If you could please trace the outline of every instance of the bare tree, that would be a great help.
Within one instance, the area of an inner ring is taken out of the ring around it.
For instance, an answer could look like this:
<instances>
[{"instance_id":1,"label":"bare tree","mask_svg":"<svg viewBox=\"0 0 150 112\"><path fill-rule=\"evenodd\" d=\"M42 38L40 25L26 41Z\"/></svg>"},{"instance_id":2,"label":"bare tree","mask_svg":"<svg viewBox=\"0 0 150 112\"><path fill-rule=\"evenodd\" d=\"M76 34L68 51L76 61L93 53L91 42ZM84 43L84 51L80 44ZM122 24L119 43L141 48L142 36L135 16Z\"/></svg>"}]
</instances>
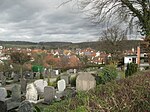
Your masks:
<instances>
[{"instance_id":1,"label":"bare tree","mask_svg":"<svg viewBox=\"0 0 150 112\"><path fill-rule=\"evenodd\" d=\"M88 10L90 18L95 22L100 23L98 22L110 21L115 18L119 21L125 21L129 23L129 26L136 25L140 26L141 32L141 33L146 35L147 38L150 38L149 35L150 37L150 0L80 0L80 6L81 6L83 10Z\"/></svg>"},{"instance_id":2,"label":"bare tree","mask_svg":"<svg viewBox=\"0 0 150 112\"><path fill-rule=\"evenodd\" d=\"M113 26L113 27L107 29L102 32L102 36L99 38L103 41L106 41L110 43L111 45L116 46L118 42L119 42L126 39L126 32L122 30L117 26Z\"/></svg>"},{"instance_id":3,"label":"bare tree","mask_svg":"<svg viewBox=\"0 0 150 112\"><path fill-rule=\"evenodd\" d=\"M110 53L112 53L112 57L114 61L117 61L119 58L119 56L122 52L122 47L120 43L122 41L127 39L126 36L126 31L122 30L117 26L112 26L114 27L111 27L103 31L101 36L100 38L100 42L104 48L104 50Z\"/></svg>"}]
</instances>

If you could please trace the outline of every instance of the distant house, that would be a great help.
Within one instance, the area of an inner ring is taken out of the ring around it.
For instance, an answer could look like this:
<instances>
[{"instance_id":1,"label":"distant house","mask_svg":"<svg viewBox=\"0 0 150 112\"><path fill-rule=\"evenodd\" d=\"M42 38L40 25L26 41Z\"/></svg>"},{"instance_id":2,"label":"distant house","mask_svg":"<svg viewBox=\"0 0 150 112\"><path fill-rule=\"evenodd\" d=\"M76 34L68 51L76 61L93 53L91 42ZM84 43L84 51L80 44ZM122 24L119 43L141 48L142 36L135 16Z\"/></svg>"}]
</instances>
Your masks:
<instances>
[{"instance_id":1,"label":"distant house","mask_svg":"<svg viewBox=\"0 0 150 112\"><path fill-rule=\"evenodd\" d=\"M149 62L148 61L148 57L147 53L141 53L140 48L139 46L137 49L137 53L134 55L128 55L124 56L124 62L125 66L129 63L134 63L138 64L139 67L145 67L150 66Z\"/></svg>"}]
</instances>

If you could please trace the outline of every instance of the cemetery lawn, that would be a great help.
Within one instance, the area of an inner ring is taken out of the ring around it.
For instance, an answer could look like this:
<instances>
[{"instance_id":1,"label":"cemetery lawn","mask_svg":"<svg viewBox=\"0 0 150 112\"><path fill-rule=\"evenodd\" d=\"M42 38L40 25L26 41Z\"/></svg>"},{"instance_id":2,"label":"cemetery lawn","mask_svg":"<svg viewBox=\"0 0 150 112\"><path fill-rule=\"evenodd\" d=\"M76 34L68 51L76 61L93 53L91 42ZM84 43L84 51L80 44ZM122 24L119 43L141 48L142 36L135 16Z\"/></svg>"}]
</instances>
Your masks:
<instances>
[{"instance_id":1,"label":"cemetery lawn","mask_svg":"<svg viewBox=\"0 0 150 112\"><path fill-rule=\"evenodd\" d=\"M95 89L85 92L78 92L76 96L72 98L66 98L66 99L59 102L51 103L53 104L45 106L41 105L38 105L42 112L103 112L107 111L114 112L150 112L150 71L146 71L148 72L141 72L130 77L119 80L114 81L107 83L104 85L97 85Z\"/></svg>"}]
</instances>

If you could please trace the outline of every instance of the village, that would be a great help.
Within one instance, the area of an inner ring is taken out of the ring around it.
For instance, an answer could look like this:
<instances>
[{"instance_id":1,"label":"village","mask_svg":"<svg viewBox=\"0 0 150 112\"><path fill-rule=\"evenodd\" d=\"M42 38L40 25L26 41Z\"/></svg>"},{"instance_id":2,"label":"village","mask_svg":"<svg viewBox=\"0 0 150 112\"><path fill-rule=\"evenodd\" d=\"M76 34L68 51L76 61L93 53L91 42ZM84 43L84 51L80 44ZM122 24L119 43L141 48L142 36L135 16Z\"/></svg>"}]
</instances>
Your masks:
<instances>
[{"instance_id":1,"label":"village","mask_svg":"<svg viewBox=\"0 0 150 112\"><path fill-rule=\"evenodd\" d=\"M146 70L149 68L148 57L146 53L141 51L140 47L134 48L123 52L120 59L122 60L112 61L113 54L94 50L94 49L90 48L82 49L78 48L74 50L64 49L46 50L46 49L12 48L5 48L4 46L0 46L0 70L1 68L0 77L0 108L1 112L11 111L10 112L17 111L24 112L24 109L29 109L27 110L33 111L36 105L50 105L54 102L58 102L66 98L70 98L75 96L78 91L87 91L97 86L97 79L99 72L103 71L106 66L111 65L115 66L117 70L116 75L113 79L117 80L125 77L125 70L127 70L127 63L134 63L138 66L140 71L142 70Z\"/></svg>"}]
</instances>

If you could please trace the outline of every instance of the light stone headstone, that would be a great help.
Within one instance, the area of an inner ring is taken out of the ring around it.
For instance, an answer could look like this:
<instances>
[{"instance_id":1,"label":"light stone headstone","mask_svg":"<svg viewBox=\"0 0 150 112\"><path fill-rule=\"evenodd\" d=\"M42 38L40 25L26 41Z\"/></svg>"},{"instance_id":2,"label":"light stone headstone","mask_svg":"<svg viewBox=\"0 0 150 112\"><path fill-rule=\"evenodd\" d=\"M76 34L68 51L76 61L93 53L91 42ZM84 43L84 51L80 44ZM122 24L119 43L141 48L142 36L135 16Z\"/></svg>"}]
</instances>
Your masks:
<instances>
[{"instance_id":1,"label":"light stone headstone","mask_svg":"<svg viewBox=\"0 0 150 112\"><path fill-rule=\"evenodd\" d=\"M21 85L21 92L24 93L26 92L27 82L28 81L24 78L23 77L20 81Z\"/></svg>"},{"instance_id":2,"label":"light stone headstone","mask_svg":"<svg viewBox=\"0 0 150 112\"><path fill-rule=\"evenodd\" d=\"M69 83L69 76L65 75L63 76L60 77L60 78L65 80L67 86Z\"/></svg>"},{"instance_id":3,"label":"light stone headstone","mask_svg":"<svg viewBox=\"0 0 150 112\"><path fill-rule=\"evenodd\" d=\"M95 87L96 85L96 81L94 76L92 75L90 74L92 73L84 72L82 73L81 73L77 76L76 83L76 89L79 91L87 91Z\"/></svg>"},{"instance_id":4,"label":"light stone headstone","mask_svg":"<svg viewBox=\"0 0 150 112\"><path fill-rule=\"evenodd\" d=\"M20 101L21 99L21 86L17 84L15 84L12 88L12 101Z\"/></svg>"},{"instance_id":5,"label":"light stone headstone","mask_svg":"<svg viewBox=\"0 0 150 112\"><path fill-rule=\"evenodd\" d=\"M64 79L62 79L57 82L58 91L63 92L64 91L66 87L66 83Z\"/></svg>"},{"instance_id":6,"label":"light stone headstone","mask_svg":"<svg viewBox=\"0 0 150 112\"><path fill-rule=\"evenodd\" d=\"M28 84L26 88L26 100L33 102L31 101L37 101L38 97L38 94L36 89L33 83L29 84Z\"/></svg>"},{"instance_id":7,"label":"light stone headstone","mask_svg":"<svg viewBox=\"0 0 150 112\"><path fill-rule=\"evenodd\" d=\"M4 87L0 87L0 101L4 101L7 95L7 92L5 88Z\"/></svg>"},{"instance_id":8,"label":"light stone headstone","mask_svg":"<svg viewBox=\"0 0 150 112\"><path fill-rule=\"evenodd\" d=\"M48 85L47 81L46 81L42 79L38 79L40 80L36 80L34 83L35 86L37 90L39 96L42 97L44 96L44 87L47 86L48 86Z\"/></svg>"},{"instance_id":9,"label":"light stone headstone","mask_svg":"<svg viewBox=\"0 0 150 112\"><path fill-rule=\"evenodd\" d=\"M19 105L18 112L33 112L34 109L32 104L28 101L24 100L26 101L24 101Z\"/></svg>"},{"instance_id":10,"label":"light stone headstone","mask_svg":"<svg viewBox=\"0 0 150 112\"><path fill-rule=\"evenodd\" d=\"M53 99L54 99L55 95L55 91L54 87L50 86L46 86L44 89L44 103L50 104Z\"/></svg>"}]
</instances>

